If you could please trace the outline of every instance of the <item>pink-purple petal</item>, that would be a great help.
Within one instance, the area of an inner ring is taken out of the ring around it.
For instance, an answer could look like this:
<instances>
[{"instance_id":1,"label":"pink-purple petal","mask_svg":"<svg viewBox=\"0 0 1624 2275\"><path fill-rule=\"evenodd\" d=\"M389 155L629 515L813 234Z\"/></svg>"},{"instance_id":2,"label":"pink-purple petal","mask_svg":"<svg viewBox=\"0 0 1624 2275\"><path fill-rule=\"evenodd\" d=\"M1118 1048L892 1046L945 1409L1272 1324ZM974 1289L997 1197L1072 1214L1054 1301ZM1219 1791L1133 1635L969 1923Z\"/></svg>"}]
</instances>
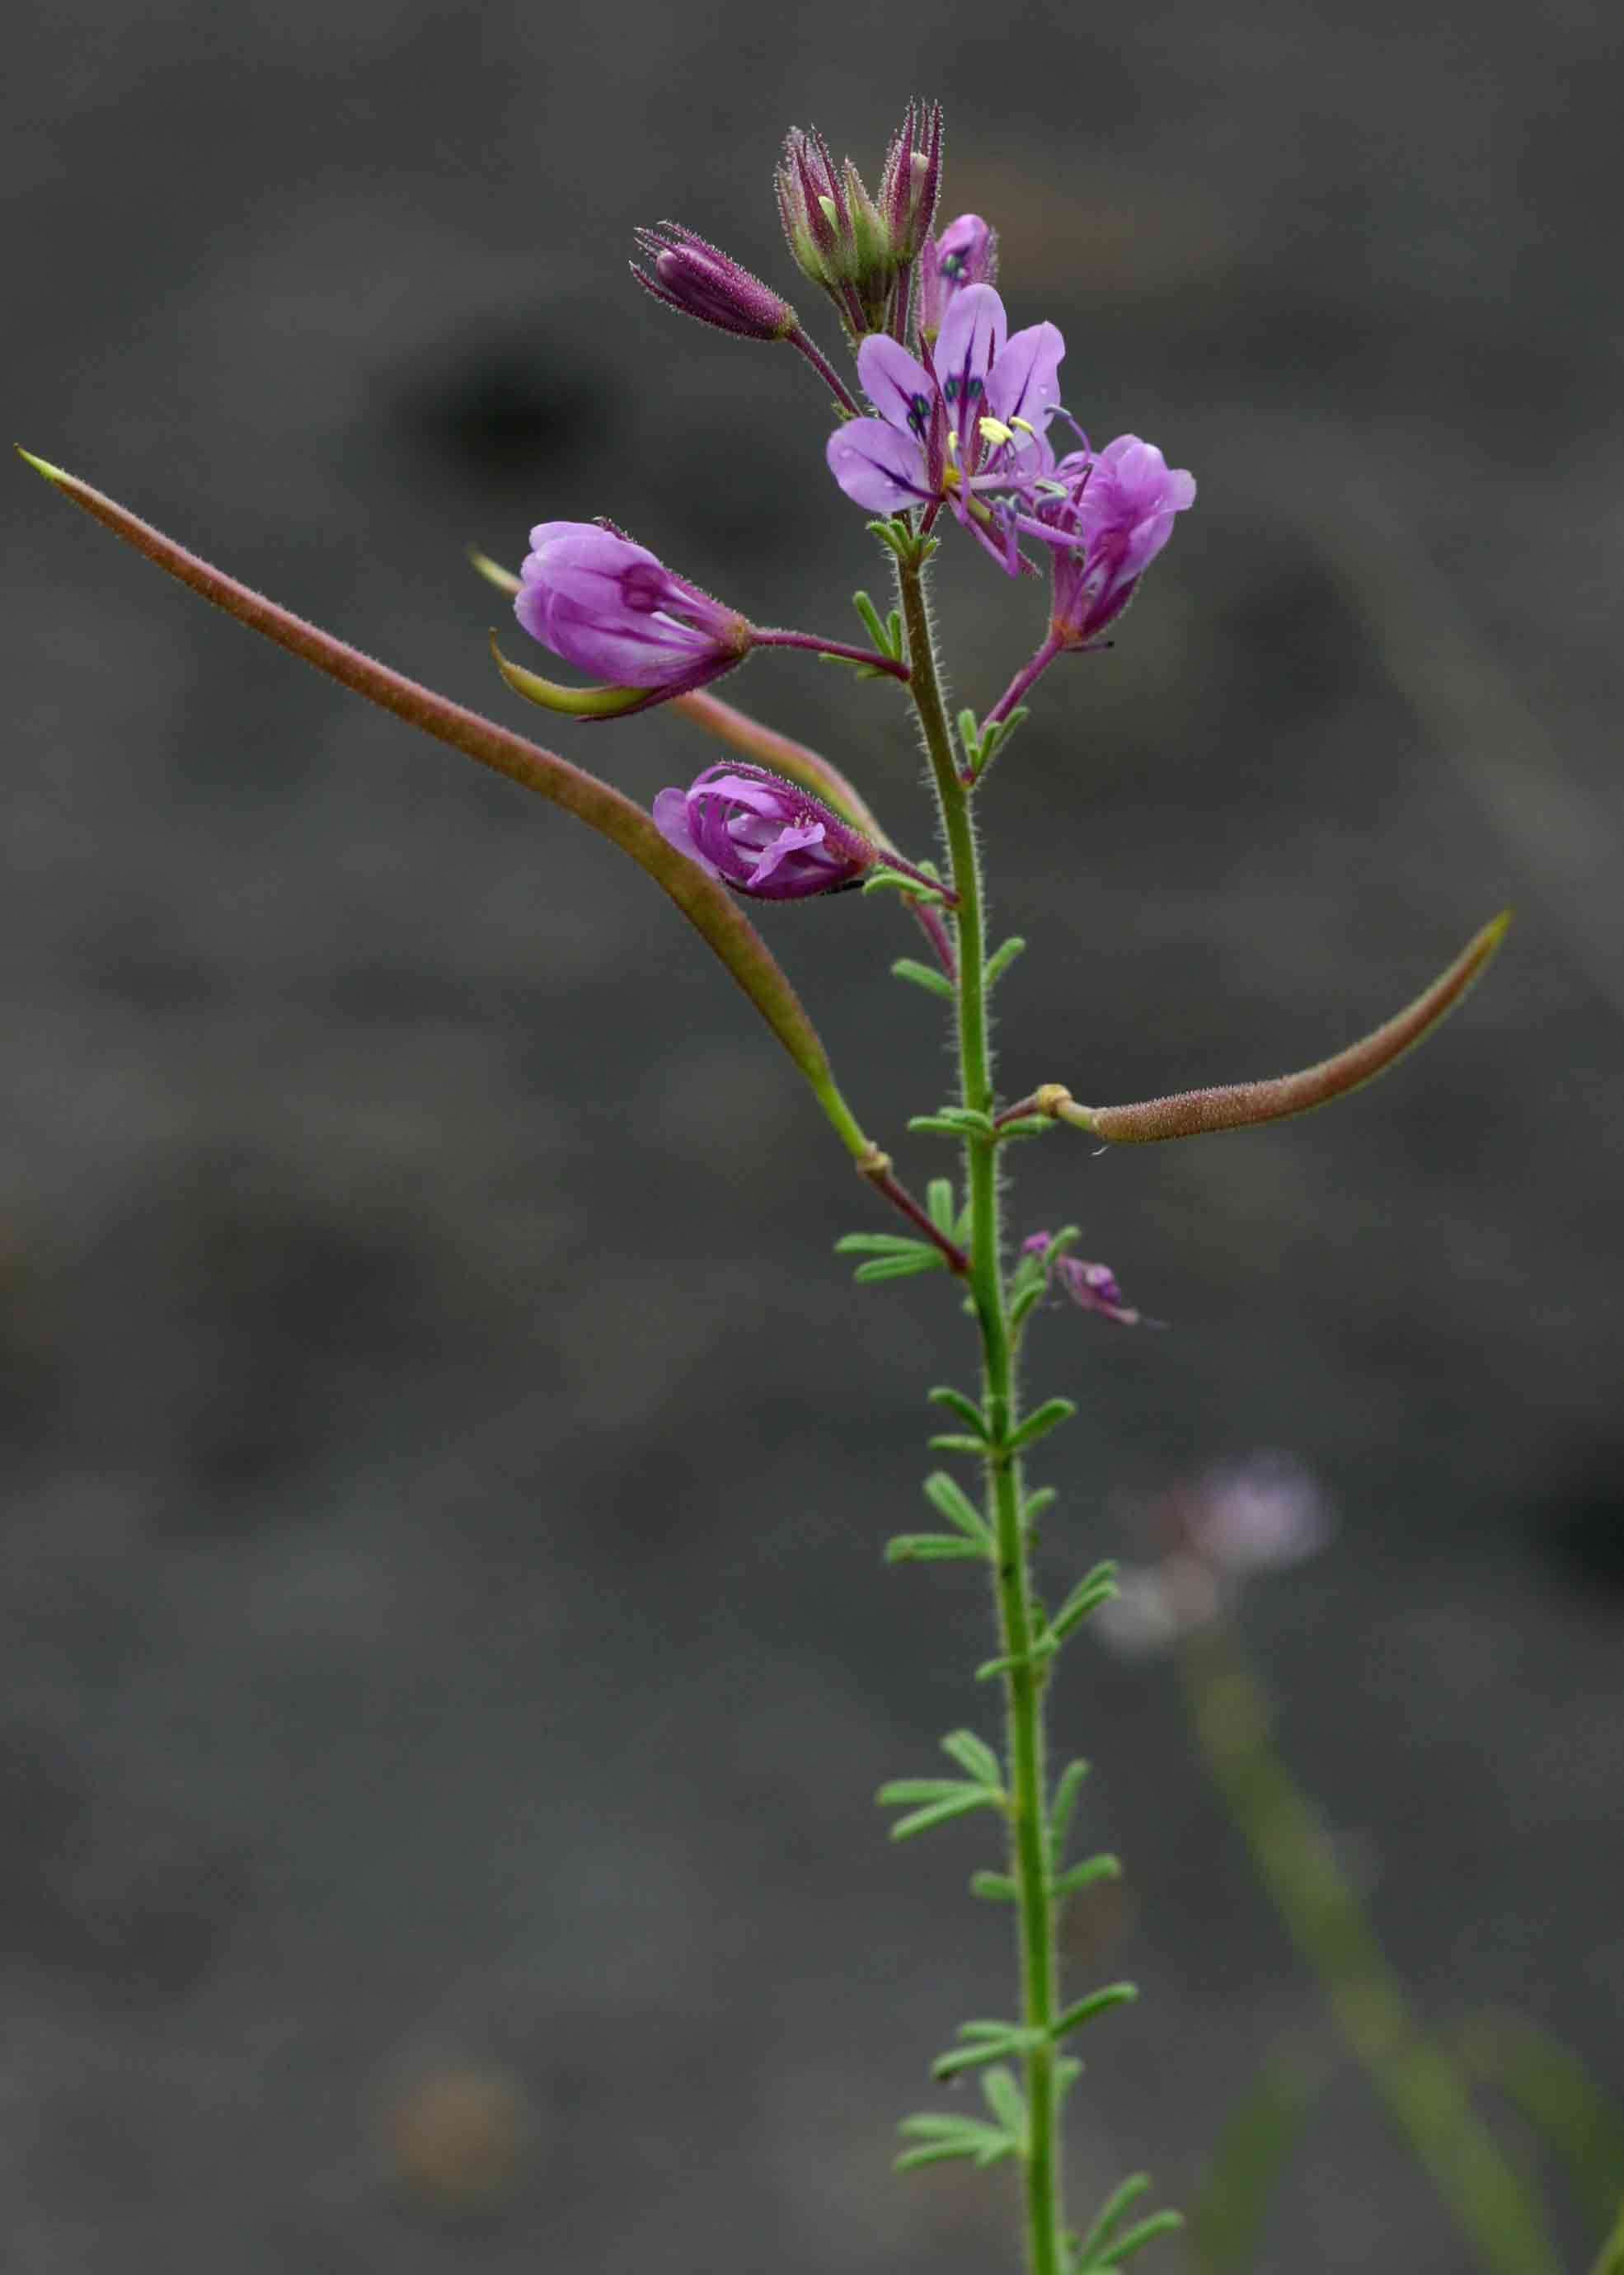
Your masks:
<instances>
[{"instance_id":1,"label":"pink-purple petal","mask_svg":"<svg viewBox=\"0 0 1624 2275\"><path fill-rule=\"evenodd\" d=\"M852 420L831 435L827 448L827 464L837 483L846 495L872 512L891 513L929 500L923 450L912 438L880 419Z\"/></svg>"}]
</instances>

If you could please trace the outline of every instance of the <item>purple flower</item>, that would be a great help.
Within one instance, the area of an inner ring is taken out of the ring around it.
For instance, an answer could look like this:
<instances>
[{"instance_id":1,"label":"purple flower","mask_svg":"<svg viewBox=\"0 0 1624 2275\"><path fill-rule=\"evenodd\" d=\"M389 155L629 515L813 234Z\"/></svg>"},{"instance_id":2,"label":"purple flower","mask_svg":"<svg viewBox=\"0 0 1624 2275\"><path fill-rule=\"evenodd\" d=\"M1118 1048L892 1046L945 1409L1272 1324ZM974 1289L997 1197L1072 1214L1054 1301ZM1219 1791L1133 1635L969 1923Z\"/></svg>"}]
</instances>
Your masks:
<instances>
[{"instance_id":1,"label":"purple flower","mask_svg":"<svg viewBox=\"0 0 1624 2275\"><path fill-rule=\"evenodd\" d=\"M1051 489L1036 502L1037 526L1023 522L1029 533L1044 536L1053 549L1052 632L1068 647L1080 647L1107 627L1129 605L1144 570L1169 540L1175 515L1193 504L1197 485L1188 471L1168 469L1160 450L1132 435L1117 438L1097 455L1085 450L1068 456L1054 471L1061 489Z\"/></svg>"},{"instance_id":2,"label":"purple flower","mask_svg":"<svg viewBox=\"0 0 1624 2275\"><path fill-rule=\"evenodd\" d=\"M929 368L888 336L865 339L858 359L860 381L878 416L848 422L831 436L827 449L829 468L845 494L870 511L888 514L944 501L1010 574L1019 571L1012 513L993 510L989 496L1012 491L1023 497L1034 482L1051 477L1055 461L1045 431L1060 404L1059 372L1065 344L1057 327L1044 321L1008 337L1004 304L990 285L974 283L959 291L945 316Z\"/></svg>"},{"instance_id":3,"label":"purple flower","mask_svg":"<svg viewBox=\"0 0 1624 2275\"><path fill-rule=\"evenodd\" d=\"M686 791L671 787L657 794L653 809L653 820L666 840L714 876L748 896L781 900L841 890L860 883L881 858L876 847L827 805L795 783L751 764L720 762L704 771Z\"/></svg>"},{"instance_id":4,"label":"purple flower","mask_svg":"<svg viewBox=\"0 0 1624 2275\"><path fill-rule=\"evenodd\" d=\"M934 241L925 246L920 259L919 331L926 346L935 341L948 309L962 290L973 283L995 283L998 266L997 233L980 215L967 213L950 223Z\"/></svg>"},{"instance_id":5,"label":"purple flower","mask_svg":"<svg viewBox=\"0 0 1624 2275\"><path fill-rule=\"evenodd\" d=\"M530 635L578 668L616 686L650 690L646 701L660 702L704 684L736 666L751 648L753 631L746 620L664 567L651 552L599 524L547 522L533 529L514 612Z\"/></svg>"},{"instance_id":6,"label":"purple flower","mask_svg":"<svg viewBox=\"0 0 1624 2275\"><path fill-rule=\"evenodd\" d=\"M651 261L652 274L631 262L631 272L638 283L661 303L733 336L766 341L785 340L797 327L797 314L789 303L725 253L684 226L665 221L653 229L638 229L634 234L640 252Z\"/></svg>"},{"instance_id":7,"label":"purple flower","mask_svg":"<svg viewBox=\"0 0 1624 2275\"><path fill-rule=\"evenodd\" d=\"M1088 1261L1062 1251L1051 1254L1056 1244L1051 1233L1041 1231L1030 1235L1021 1244L1021 1255L1032 1255L1045 1261L1049 1275L1081 1309L1099 1313L1122 1326L1155 1325L1125 1303L1120 1285L1109 1266Z\"/></svg>"},{"instance_id":8,"label":"purple flower","mask_svg":"<svg viewBox=\"0 0 1624 2275\"><path fill-rule=\"evenodd\" d=\"M1327 1542L1333 1528L1326 1495L1315 1475L1300 1459L1287 1452L1270 1448L1212 1469L1169 1496L1175 1515L1190 1546L1217 1570L1237 1576L1259 1570L1288 1568L1315 1555Z\"/></svg>"}]
</instances>

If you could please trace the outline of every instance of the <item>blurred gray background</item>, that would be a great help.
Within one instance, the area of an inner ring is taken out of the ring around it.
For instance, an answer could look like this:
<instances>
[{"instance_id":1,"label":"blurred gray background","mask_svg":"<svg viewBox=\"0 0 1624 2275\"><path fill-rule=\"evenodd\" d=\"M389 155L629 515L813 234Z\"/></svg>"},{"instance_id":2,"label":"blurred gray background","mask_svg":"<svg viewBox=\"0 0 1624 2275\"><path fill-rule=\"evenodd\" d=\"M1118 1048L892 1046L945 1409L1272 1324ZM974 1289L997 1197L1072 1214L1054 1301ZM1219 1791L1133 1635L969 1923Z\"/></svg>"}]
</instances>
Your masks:
<instances>
[{"instance_id":1,"label":"blurred gray background","mask_svg":"<svg viewBox=\"0 0 1624 2275\"><path fill-rule=\"evenodd\" d=\"M999 223L1011 321L1061 323L1070 404L1095 436L1149 435L1202 488L1111 653L1059 671L986 803L1001 918L1032 945L1001 997L1005 1078L1111 1099L1301 1064L1395 1009L1507 899L1520 921L1492 976L1424 1054L1335 1112L1255 1135L1103 1157L1061 1135L1023 1153L1016 1231L1073 1218L1167 1334L1131 1336L1066 1310L1037 1322L1031 1384L1084 1403L1041 1472L1062 1485L1045 1571L1135 1549L1133 1501L1212 1458L1284 1445L1319 1470L1341 1510L1334 1546L1245 1606L1292 1761L1318 1792L1429 2017L1518 2006L1621 2083L1618 1130L1624 1118L1616 600L1624 542L1618 396L1616 10L1151 2L1141 10L431 10L386 0L287 0L268 11L36 0L7 36L10 431L359 644L522 727L483 650L502 607L465 569L471 542L516 563L534 520L606 513L756 617L841 633L879 562L823 467L824 400L803 366L668 317L624 276L632 226L672 214L789 286L769 188L782 131L815 122L868 170L910 93L948 104L946 202ZM976 1825L892 1850L869 1795L991 1704L967 1680L988 1628L976 1574L884 1570L879 1544L915 1518L930 1384L969 1379L968 1330L939 1281L856 1296L831 1241L881 1222L750 1007L647 881L570 821L346 697L160 578L19 467L10 479L0 1304L6 1465L0 1673L0 2259L19 2275L682 2269L890 2275L1014 2264L1001 2180L888 2177L891 2132L960 2017L1001 2011L1008 1921L963 1893L989 1843ZM1071 2120L1079 2202L1139 2164L1188 2202L1222 2119L1280 2042L1327 2046L1318 2006L1191 1756L1170 1672L1087 1645L1066 1662L1056 1736L1097 1759L1085 1834L1128 1858L1124 1900L1080 1922L1075 1980L1136 1975L1143 2004L1099 2029ZM947 1162L902 1127L947 1081L935 1007L884 973L912 941L888 903L850 900L764 912L858 1109L917 1183ZM1469 2261L1355 2078L1338 2079L1268 2226L1268 2269L1457 2271ZM840 759L913 850L931 850L917 758L895 692L778 656L727 691ZM1034 641L1042 602L951 541L939 585L960 698L986 705ZM690 724L664 713L549 739L645 800L713 755ZM1574 2264L1596 2239L1560 2211Z\"/></svg>"}]
</instances>

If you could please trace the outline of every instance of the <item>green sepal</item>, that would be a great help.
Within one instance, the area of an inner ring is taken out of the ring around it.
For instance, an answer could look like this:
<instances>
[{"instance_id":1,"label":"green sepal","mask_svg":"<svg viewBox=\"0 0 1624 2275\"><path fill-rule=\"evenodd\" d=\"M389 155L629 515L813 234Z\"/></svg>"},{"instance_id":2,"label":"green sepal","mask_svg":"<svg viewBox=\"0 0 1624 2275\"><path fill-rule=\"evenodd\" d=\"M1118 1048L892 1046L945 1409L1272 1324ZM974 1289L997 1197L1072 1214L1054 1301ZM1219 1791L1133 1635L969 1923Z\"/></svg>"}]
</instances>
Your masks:
<instances>
[{"instance_id":1,"label":"green sepal","mask_svg":"<svg viewBox=\"0 0 1624 2275\"><path fill-rule=\"evenodd\" d=\"M980 1407L966 1394L947 1386L936 1386L926 1393L929 1401L949 1410L983 1437L990 1437L990 1423Z\"/></svg>"},{"instance_id":2,"label":"green sepal","mask_svg":"<svg viewBox=\"0 0 1624 2275\"><path fill-rule=\"evenodd\" d=\"M1076 1410L1075 1402L1063 1397L1054 1397L1043 1402L1021 1424L1008 1441L1008 1450L1013 1453L1023 1450L1074 1415Z\"/></svg>"},{"instance_id":3,"label":"green sepal","mask_svg":"<svg viewBox=\"0 0 1624 2275\"><path fill-rule=\"evenodd\" d=\"M517 594L522 588L522 578L476 548L470 548L467 557L477 572L496 588L510 595Z\"/></svg>"},{"instance_id":4,"label":"green sepal","mask_svg":"<svg viewBox=\"0 0 1624 2275\"><path fill-rule=\"evenodd\" d=\"M987 1547L957 1534L898 1534L886 1543L883 1560L888 1564L913 1561L950 1561L975 1558L986 1559Z\"/></svg>"},{"instance_id":5,"label":"green sepal","mask_svg":"<svg viewBox=\"0 0 1624 2275\"><path fill-rule=\"evenodd\" d=\"M1069 1868L1051 1881L1051 1895L1056 1902L1061 1902L1101 1881L1121 1879L1122 1871L1121 1861L1114 1854L1102 1852Z\"/></svg>"},{"instance_id":6,"label":"green sepal","mask_svg":"<svg viewBox=\"0 0 1624 2275\"><path fill-rule=\"evenodd\" d=\"M610 718L647 707L653 699L648 688L605 685L576 689L553 681L509 661L502 654L492 633L491 650L502 676L510 689L531 702L556 714L578 719Z\"/></svg>"},{"instance_id":7,"label":"green sepal","mask_svg":"<svg viewBox=\"0 0 1624 2275\"><path fill-rule=\"evenodd\" d=\"M920 1243L912 1253L876 1257L858 1266L853 1275L854 1281L861 1284L871 1284L947 1268L947 1259L940 1250Z\"/></svg>"},{"instance_id":8,"label":"green sepal","mask_svg":"<svg viewBox=\"0 0 1624 2275\"><path fill-rule=\"evenodd\" d=\"M1137 1984L1124 1981L1106 1986L1074 2003L1061 2013L1052 2025L1050 2036L1056 2041L1085 2025L1098 2016L1118 2007L1136 2001L1139 1995Z\"/></svg>"},{"instance_id":9,"label":"green sepal","mask_svg":"<svg viewBox=\"0 0 1624 2275\"><path fill-rule=\"evenodd\" d=\"M923 905L940 905L945 903L946 896L940 888L922 883L919 879L904 872L884 865L882 858L881 864L869 873L859 889L865 895L883 891L895 891Z\"/></svg>"},{"instance_id":10,"label":"green sepal","mask_svg":"<svg viewBox=\"0 0 1624 2275\"><path fill-rule=\"evenodd\" d=\"M1019 936L1012 936L1001 943L987 960L984 969L984 985L989 991L995 986L1025 949L1025 940Z\"/></svg>"},{"instance_id":11,"label":"green sepal","mask_svg":"<svg viewBox=\"0 0 1624 2275\"><path fill-rule=\"evenodd\" d=\"M922 1490L934 1509L984 1553L990 1553L993 1546L993 1535L984 1518L956 1482L945 1471L933 1471L924 1482Z\"/></svg>"},{"instance_id":12,"label":"green sepal","mask_svg":"<svg viewBox=\"0 0 1624 2275\"><path fill-rule=\"evenodd\" d=\"M973 1874L969 1884L971 1893L980 1900L1000 1902L1011 1902L1016 1901L1019 1892L1016 1881L1008 1874L982 1869Z\"/></svg>"},{"instance_id":13,"label":"green sepal","mask_svg":"<svg viewBox=\"0 0 1624 2275\"><path fill-rule=\"evenodd\" d=\"M955 988L943 972L912 958L898 958L892 963L890 970L893 976L910 982L949 1002L956 1001Z\"/></svg>"}]
</instances>

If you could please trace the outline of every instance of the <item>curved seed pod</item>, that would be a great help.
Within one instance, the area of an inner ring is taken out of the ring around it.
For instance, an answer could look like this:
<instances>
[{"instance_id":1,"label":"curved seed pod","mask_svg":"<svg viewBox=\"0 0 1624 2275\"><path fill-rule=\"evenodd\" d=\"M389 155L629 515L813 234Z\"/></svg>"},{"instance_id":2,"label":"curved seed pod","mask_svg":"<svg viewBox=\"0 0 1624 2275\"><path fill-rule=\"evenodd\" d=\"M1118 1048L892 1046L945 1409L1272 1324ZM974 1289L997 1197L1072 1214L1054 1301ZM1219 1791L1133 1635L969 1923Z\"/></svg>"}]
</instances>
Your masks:
<instances>
[{"instance_id":1,"label":"curved seed pod","mask_svg":"<svg viewBox=\"0 0 1624 2275\"><path fill-rule=\"evenodd\" d=\"M726 888L665 842L650 816L620 792L557 756L377 662L215 569L77 478L23 451L29 463L79 506L169 573L242 623L385 709L570 812L628 853L666 892L732 973L810 1084L838 1135L861 1167L875 1153L841 1095L820 1039L786 975Z\"/></svg>"},{"instance_id":2,"label":"curved seed pod","mask_svg":"<svg viewBox=\"0 0 1624 2275\"><path fill-rule=\"evenodd\" d=\"M1467 994L1498 948L1512 918L1508 909L1483 928L1433 984L1399 1014L1349 1048L1295 1074L1245 1084L1185 1092L1148 1101L1099 1108L1081 1107L1051 1085L1044 1107L1056 1117L1112 1143L1148 1143L1258 1125L1299 1115L1356 1089L1383 1072L1424 1037Z\"/></svg>"}]
</instances>

